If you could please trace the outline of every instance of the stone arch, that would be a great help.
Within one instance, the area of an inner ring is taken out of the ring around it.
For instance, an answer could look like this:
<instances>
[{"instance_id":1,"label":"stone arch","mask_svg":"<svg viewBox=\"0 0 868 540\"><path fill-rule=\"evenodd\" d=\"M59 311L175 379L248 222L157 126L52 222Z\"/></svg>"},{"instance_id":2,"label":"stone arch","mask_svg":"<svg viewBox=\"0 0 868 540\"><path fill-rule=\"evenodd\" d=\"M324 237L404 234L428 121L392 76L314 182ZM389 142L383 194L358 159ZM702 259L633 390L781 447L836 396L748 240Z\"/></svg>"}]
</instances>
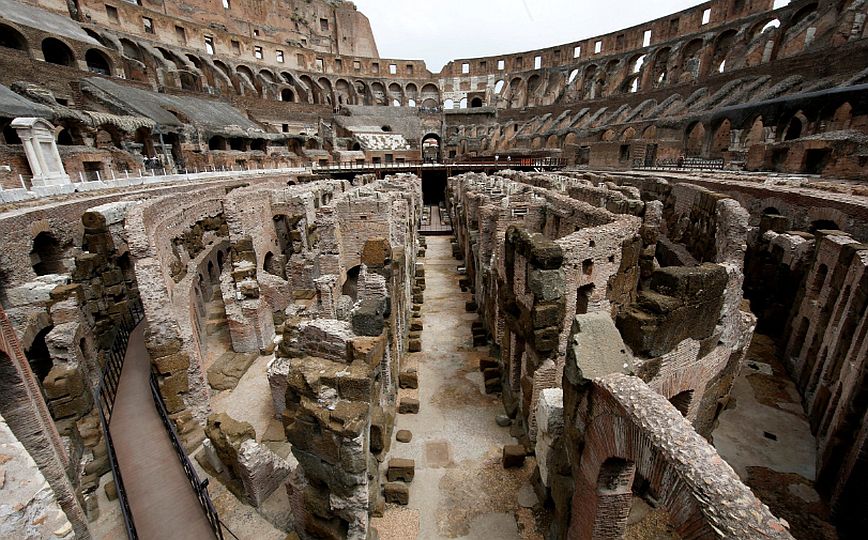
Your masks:
<instances>
[{"instance_id":1,"label":"stone arch","mask_svg":"<svg viewBox=\"0 0 868 540\"><path fill-rule=\"evenodd\" d=\"M527 105L527 97L525 92L524 79L516 77L510 81L508 90L509 94L509 108L521 108Z\"/></svg>"},{"instance_id":2,"label":"stone arch","mask_svg":"<svg viewBox=\"0 0 868 540\"><path fill-rule=\"evenodd\" d=\"M742 146L746 148L756 144L761 144L765 142L765 129L762 115L758 115L750 122L746 124L747 128L744 133L743 137Z\"/></svg>"},{"instance_id":3,"label":"stone arch","mask_svg":"<svg viewBox=\"0 0 868 540\"><path fill-rule=\"evenodd\" d=\"M325 77L321 77L317 82L322 90L325 104L333 104L335 101L333 94L332 85L330 80Z\"/></svg>"},{"instance_id":4,"label":"stone arch","mask_svg":"<svg viewBox=\"0 0 868 540\"><path fill-rule=\"evenodd\" d=\"M711 157L720 157L721 154L729 149L731 143L732 131L732 127L731 122L728 118L724 118L719 124L715 130L711 142L710 153Z\"/></svg>"},{"instance_id":5,"label":"stone arch","mask_svg":"<svg viewBox=\"0 0 868 540\"><path fill-rule=\"evenodd\" d=\"M697 122L690 123L685 131L684 143L685 153L686 156L695 157L699 157L703 155L706 135L706 130L703 122Z\"/></svg>"},{"instance_id":6,"label":"stone arch","mask_svg":"<svg viewBox=\"0 0 868 540\"><path fill-rule=\"evenodd\" d=\"M308 75L300 75L299 80L308 90L308 102L315 104L320 104L323 102L321 90L318 84L313 81Z\"/></svg>"},{"instance_id":7,"label":"stone arch","mask_svg":"<svg viewBox=\"0 0 868 540\"><path fill-rule=\"evenodd\" d=\"M482 98L477 96L473 98L470 102L470 108L480 108L484 105L483 104Z\"/></svg>"},{"instance_id":8,"label":"stone arch","mask_svg":"<svg viewBox=\"0 0 868 540\"><path fill-rule=\"evenodd\" d=\"M421 142L422 153L424 161L430 161L439 162L442 158L442 139L438 134L431 132L433 133L428 133L422 137Z\"/></svg>"},{"instance_id":9,"label":"stone arch","mask_svg":"<svg viewBox=\"0 0 868 540\"><path fill-rule=\"evenodd\" d=\"M806 130L808 123L807 119L803 113L799 111L792 116L786 126L782 131L782 141L788 141L800 138L806 134Z\"/></svg>"},{"instance_id":10,"label":"stone arch","mask_svg":"<svg viewBox=\"0 0 868 540\"><path fill-rule=\"evenodd\" d=\"M601 141L606 142L611 142L615 140L616 138L616 134L614 130L610 129L609 129L602 133L602 134L600 138Z\"/></svg>"},{"instance_id":11,"label":"stone arch","mask_svg":"<svg viewBox=\"0 0 868 540\"><path fill-rule=\"evenodd\" d=\"M623 142L625 142L636 138L636 130L632 126L626 128L622 133L620 139Z\"/></svg>"},{"instance_id":12,"label":"stone arch","mask_svg":"<svg viewBox=\"0 0 868 540\"><path fill-rule=\"evenodd\" d=\"M29 47L28 41L22 33L11 26L4 24L0 24L0 47L5 48L23 51L28 51Z\"/></svg>"},{"instance_id":13,"label":"stone arch","mask_svg":"<svg viewBox=\"0 0 868 540\"><path fill-rule=\"evenodd\" d=\"M708 71L721 73L725 71L726 63L733 49L738 35L737 31L732 28L721 33L715 38L713 43L711 60L709 64L706 68Z\"/></svg>"},{"instance_id":14,"label":"stone arch","mask_svg":"<svg viewBox=\"0 0 868 540\"><path fill-rule=\"evenodd\" d=\"M122 54L127 57L136 61L143 62L144 58L142 53L141 48L138 44L130 40L125 38L121 38L120 40Z\"/></svg>"},{"instance_id":15,"label":"stone arch","mask_svg":"<svg viewBox=\"0 0 868 540\"><path fill-rule=\"evenodd\" d=\"M65 42L53 37L48 37L43 40L41 44L42 53L46 62L65 66L74 67L76 62L74 54L72 50Z\"/></svg>"},{"instance_id":16,"label":"stone arch","mask_svg":"<svg viewBox=\"0 0 868 540\"><path fill-rule=\"evenodd\" d=\"M412 100L415 101L419 99L419 93L417 85L414 83L408 83L404 90L404 94L408 100Z\"/></svg>"},{"instance_id":17,"label":"stone arch","mask_svg":"<svg viewBox=\"0 0 868 540\"><path fill-rule=\"evenodd\" d=\"M295 95L292 89L288 88L283 88L281 91L281 101L288 102L295 102Z\"/></svg>"},{"instance_id":18,"label":"stone arch","mask_svg":"<svg viewBox=\"0 0 868 540\"><path fill-rule=\"evenodd\" d=\"M697 38L688 42L681 50L679 58L680 73L679 76L679 82L683 82L686 80L695 80L701 75L702 69L702 53L704 44L702 39Z\"/></svg>"},{"instance_id":19,"label":"stone arch","mask_svg":"<svg viewBox=\"0 0 868 540\"><path fill-rule=\"evenodd\" d=\"M642 139L650 140L657 138L657 130L656 125L652 125L654 124L648 126L643 130L642 135Z\"/></svg>"},{"instance_id":20,"label":"stone arch","mask_svg":"<svg viewBox=\"0 0 868 540\"><path fill-rule=\"evenodd\" d=\"M383 83L379 81L374 81L370 86L372 101L372 105L388 105L389 103L387 99L386 89Z\"/></svg>"},{"instance_id":21,"label":"stone arch","mask_svg":"<svg viewBox=\"0 0 868 540\"><path fill-rule=\"evenodd\" d=\"M393 101L397 101L399 106L404 104L404 90L401 85L396 82L393 82L388 86L389 94Z\"/></svg>"},{"instance_id":22,"label":"stone arch","mask_svg":"<svg viewBox=\"0 0 868 540\"><path fill-rule=\"evenodd\" d=\"M225 137L219 135L215 135L210 138L208 144L210 150L221 151L225 151L228 149L228 145L227 141Z\"/></svg>"},{"instance_id":23,"label":"stone arch","mask_svg":"<svg viewBox=\"0 0 868 540\"><path fill-rule=\"evenodd\" d=\"M663 86L669 82L669 63L672 50L668 47L664 47L655 53L653 59L650 69L646 69L646 72L650 78L650 84L654 87Z\"/></svg>"},{"instance_id":24,"label":"stone arch","mask_svg":"<svg viewBox=\"0 0 868 540\"><path fill-rule=\"evenodd\" d=\"M432 101L438 105L441 101L440 96L440 92L437 86L433 84L429 83L424 85L421 89L420 94L424 107L430 107L426 103Z\"/></svg>"},{"instance_id":25,"label":"stone arch","mask_svg":"<svg viewBox=\"0 0 868 540\"><path fill-rule=\"evenodd\" d=\"M334 92L336 101L335 105L350 105L355 103L354 92L351 84L346 79L336 79L334 86Z\"/></svg>"}]
</instances>

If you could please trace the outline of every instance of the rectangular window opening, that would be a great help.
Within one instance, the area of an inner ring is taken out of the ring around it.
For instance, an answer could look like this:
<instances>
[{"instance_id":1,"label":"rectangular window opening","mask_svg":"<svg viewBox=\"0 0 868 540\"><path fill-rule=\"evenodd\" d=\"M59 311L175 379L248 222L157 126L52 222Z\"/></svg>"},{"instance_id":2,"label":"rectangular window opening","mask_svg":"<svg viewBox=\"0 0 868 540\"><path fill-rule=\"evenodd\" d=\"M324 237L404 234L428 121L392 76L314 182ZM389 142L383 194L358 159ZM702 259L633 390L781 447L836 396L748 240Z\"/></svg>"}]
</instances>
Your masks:
<instances>
[{"instance_id":1,"label":"rectangular window opening","mask_svg":"<svg viewBox=\"0 0 868 540\"><path fill-rule=\"evenodd\" d=\"M535 57L534 62L534 69L541 69L542 65L542 56L537 56Z\"/></svg>"},{"instance_id":2,"label":"rectangular window opening","mask_svg":"<svg viewBox=\"0 0 868 540\"><path fill-rule=\"evenodd\" d=\"M186 35L185 30L183 27L179 26L175 26L175 30L177 39L181 44L186 44Z\"/></svg>"},{"instance_id":3,"label":"rectangular window opening","mask_svg":"<svg viewBox=\"0 0 868 540\"><path fill-rule=\"evenodd\" d=\"M114 22L119 22L119 13L117 8L113 6L109 5L105 5L106 13L109 19Z\"/></svg>"},{"instance_id":4,"label":"rectangular window opening","mask_svg":"<svg viewBox=\"0 0 868 540\"><path fill-rule=\"evenodd\" d=\"M277 50L275 54L276 54L276 61L279 63L284 63L285 61L284 52L281 50Z\"/></svg>"},{"instance_id":5,"label":"rectangular window opening","mask_svg":"<svg viewBox=\"0 0 868 540\"><path fill-rule=\"evenodd\" d=\"M581 46L576 46L574 49L574 58L579 58L581 55Z\"/></svg>"},{"instance_id":6,"label":"rectangular window opening","mask_svg":"<svg viewBox=\"0 0 868 540\"><path fill-rule=\"evenodd\" d=\"M469 74L470 72L470 64L468 63L462 63L462 65L461 70L462 74Z\"/></svg>"},{"instance_id":7,"label":"rectangular window opening","mask_svg":"<svg viewBox=\"0 0 868 540\"><path fill-rule=\"evenodd\" d=\"M320 58L316 58L316 70L319 71L324 71L324 59Z\"/></svg>"},{"instance_id":8,"label":"rectangular window opening","mask_svg":"<svg viewBox=\"0 0 868 540\"><path fill-rule=\"evenodd\" d=\"M646 30L643 35L643 47L647 47L651 45L652 30Z\"/></svg>"},{"instance_id":9,"label":"rectangular window opening","mask_svg":"<svg viewBox=\"0 0 868 540\"><path fill-rule=\"evenodd\" d=\"M599 40L595 42L594 50L595 54L598 54L602 52L603 44L604 43L600 40Z\"/></svg>"},{"instance_id":10,"label":"rectangular window opening","mask_svg":"<svg viewBox=\"0 0 868 540\"><path fill-rule=\"evenodd\" d=\"M711 18L711 9L709 8L704 10L702 16L702 25L705 25L709 23Z\"/></svg>"},{"instance_id":11,"label":"rectangular window opening","mask_svg":"<svg viewBox=\"0 0 868 540\"><path fill-rule=\"evenodd\" d=\"M149 34L154 34L155 33L152 19L148 17L142 17L142 21L144 29L145 32Z\"/></svg>"},{"instance_id":12,"label":"rectangular window opening","mask_svg":"<svg viewBox=\"0 0 868 540\"><path fill-rule=\"evenodd\" d=\"M263 53L263 48L260 46L254 46L254 55L256 59L262 60L264 56Z\"/></svg>"},{"instance_id":13,"label":"rectangular window opening","mask_svg":"<svg viewBox=\"0 0 868 540\"><path fill-rule=\"evenodd\" d=\"M225 10L226 9L230 9L230 0L222 0L222 4Z\"/></svg>"},{"instance_id":14,"label":"rectangular window opening","mask_svg":"<svg viewBox=\"0 0 868 540\"><path fill-rule=\"evenodd\" d=\"M389 67L389 73L393 75L396 75L398 70L397 69L397 65L395 64L390 64Z\"/></svg>"},{"instance_id":15,"label":"rectangular window opening","mask_svg":"<svg viewBox=\"0 0 868 540\"><path fill-rule=\"evenodd\" d=\"M320 21L320 25L321 31L325 32L329 31L329 20L325 18L321 18Z\"/></svg>"},{"instance_id":16,"label":"rectangular window opening","mask_svg":"<svg viewBox=\"0 0 868 540\"><path fill-rule=\"evenodd\" d=\"M240 42L236 40L231 40L231 44L232 50L234 54L238 55L241 53L241 49Z\"/></svg>"},{"instance_id":17,"label":"rectangular window opening","mask_svg":"<svg viewBox=\"0 0 868 540\"><path fill-rule=\"evenodd\" d=\"M206 53L210 55L215 55L214 42L214 38L211 36L204 36L204 41L205 45Z\"/></svg>"},{"instance_id":18,"label":"rectangular window opening","mask_svg":"<svg viewBox=\"0 0 868 540\"><path fill-rule=\"evenodd\" d=\"M497 65L497 69L501 71L503 71L505 68L505 60L498 60Z\"/></svg>"}]
</instances>

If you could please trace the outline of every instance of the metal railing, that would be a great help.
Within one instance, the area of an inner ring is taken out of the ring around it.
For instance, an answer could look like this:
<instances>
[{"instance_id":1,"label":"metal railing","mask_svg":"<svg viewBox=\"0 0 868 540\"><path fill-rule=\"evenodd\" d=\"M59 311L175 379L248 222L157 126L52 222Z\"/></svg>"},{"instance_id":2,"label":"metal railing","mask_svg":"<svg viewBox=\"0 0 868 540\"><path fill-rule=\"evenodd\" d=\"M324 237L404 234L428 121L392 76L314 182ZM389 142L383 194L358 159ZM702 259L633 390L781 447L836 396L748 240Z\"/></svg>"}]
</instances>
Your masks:
<instances>
[{"instance_id":1,"label":"metal railing","mask_svg":"<svg viewBox=\"0 0 868 540\"><path fill-rule=\"evenodd\" d=\"M107 453L112 474L114 480L128 538L132 540L138 539L135 525L117 458L110 430L110 423L121 375L123 369L125 356L131 333L144 317L143 309L138 301L131 303L129 311L121 321L111 347L106 354L106 360L100 378L99 386L96 391L96 401L100 422L107 448Z\"/></svg>"},{"instance_id":2,"label":"metal railing","mask_svg":"<svg viewBox=\"0 0 868 540\"><path fill-rule=\"evenodd\" d=\"M407 161L379 162L360 161L352 162L344 162L329 164L312 164L312 171L373 170L408 169L424 169L429 168L433 169L452 168L490 168L495 167L505 169L511 167L529 167L558 168L566 166L566 160L555 158L527 158L510 160L505 159L478 161L460 161L438 162L413 160Z\"/></svg>"},{"instance_id":3,"label":"metal railing","mask_svg":"<svg viewBox=\"0 0 868 540\"><path fill-rule=\"evenodd\" d=\"M163 399L160 393L156 374L151 371L150 380L150 387L152 396L159 415L173 446L190 484L193 489L211 527L216 537L220 540L225 540L224 532L237 540L239 540L237 536L228 529L220 519L208 492L208 480L201 480L185 451L173 423L170 418Z\"/></svg>"},{"instance_id":4,"label":"metal railing","mask_svg":"<svg viewBox=\"0 0 868 540\"><path fill-rule=\"evenodd\" d=\"M633 164L634 168L641 169L683 170L720 170L725 168L725 161L722 159L715 159L693 158L689 157L680 159L664 159L658 160L652 164L647 163L643 158L637 158Z\"/></svg>"}]
</instances>

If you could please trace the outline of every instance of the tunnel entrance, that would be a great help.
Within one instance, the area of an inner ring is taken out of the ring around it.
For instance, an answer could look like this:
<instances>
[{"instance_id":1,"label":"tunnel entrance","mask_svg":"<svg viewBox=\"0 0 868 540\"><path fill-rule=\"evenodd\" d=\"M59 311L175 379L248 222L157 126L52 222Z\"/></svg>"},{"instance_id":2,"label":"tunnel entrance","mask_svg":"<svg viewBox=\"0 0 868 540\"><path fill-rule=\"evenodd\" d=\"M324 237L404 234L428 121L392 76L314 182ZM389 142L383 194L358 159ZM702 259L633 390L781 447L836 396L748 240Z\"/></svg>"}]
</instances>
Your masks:
<instances>
[{"instance_id":1,"label":"tunnel entrance","mask_svg":"<svg viewBox=\"0 0 868 540\"><path fill-rule=\"evenodd\" d=\"M445 202L445 195L447 176L446 171L422 171L423 201L424 205L438 205Z\"/></svg>"}]
</instances>

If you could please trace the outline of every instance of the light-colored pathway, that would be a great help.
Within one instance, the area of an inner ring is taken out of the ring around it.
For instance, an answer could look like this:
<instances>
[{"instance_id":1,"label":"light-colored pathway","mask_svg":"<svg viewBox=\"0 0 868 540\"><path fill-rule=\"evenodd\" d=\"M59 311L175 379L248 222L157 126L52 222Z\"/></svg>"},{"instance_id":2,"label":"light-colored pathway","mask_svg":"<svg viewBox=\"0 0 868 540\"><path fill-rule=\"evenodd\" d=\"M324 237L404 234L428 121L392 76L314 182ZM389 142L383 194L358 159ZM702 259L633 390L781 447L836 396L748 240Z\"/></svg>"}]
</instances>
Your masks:
<instances>
[{"instance_id":1,"label":"light-colored pathway","mask_svg":"<svg viewBox=\"0 0 868 540\"><path fill-rule=\"evenodd\" d=\"M143 322L131 333L110 425L110 429L139 538L143 540L159 540L182 539L188 540L213 539L214 535L163 426L152 397L149 382L151 363L144 341L143 332L147 323Z\"/></svg>"},{"instance_id":2,"label":"light-colored pathway","mask_svg":"<svg viewBox=\"0 0 868 540\"><path fill-rule=\"evenodd\" d=\"M384 518L372 520L383 540L462 538L510 540L535 537L530 510L518 507L518 490L525 484L533 468L533 460L529 459L522 469L504 470L501 464L501 447L516 442L509 434L509 428L500 428L494 418L504 412L498 396L484 395L482 377L478 367L479 358L486 355L487 348L472 348L471 323L477 319L477 314L465 312L465 302L471 298L469 294L460 292L457 269L458 263L451 255L450 236L427 237L426 286L423 313L423 352L409 355L402 368L417 367L420 390L401 390L401 397L418 397L420 401L419 415L398 415L395 430L410 430L414 437L408 445L393 440L389 457L412 458L416 463L415 479L410 486L410 504L406 507L388 505Z\"/></svg>"}]
</instances>

